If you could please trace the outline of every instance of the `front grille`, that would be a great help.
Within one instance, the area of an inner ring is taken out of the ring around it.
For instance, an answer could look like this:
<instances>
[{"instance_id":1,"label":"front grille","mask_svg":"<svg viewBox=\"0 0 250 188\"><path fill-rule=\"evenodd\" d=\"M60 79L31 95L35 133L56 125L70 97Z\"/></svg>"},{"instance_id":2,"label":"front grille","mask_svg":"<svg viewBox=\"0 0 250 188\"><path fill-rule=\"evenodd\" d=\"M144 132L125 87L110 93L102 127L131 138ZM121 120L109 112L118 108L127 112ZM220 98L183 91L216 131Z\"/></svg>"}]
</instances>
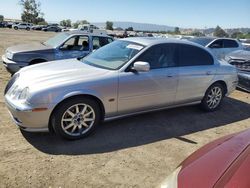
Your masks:
<instances>
[{"instance_id":1,"label":"front grille","mask_svg":"<svg viewBox=\"0 0 250 188\"><path fill-rule=\"evenodd\" d=\"M250 79L246 77L239 75L238 76L239 81L238 79L238 85L247 89L250 90Z\"/></svg>"}]
</instances>

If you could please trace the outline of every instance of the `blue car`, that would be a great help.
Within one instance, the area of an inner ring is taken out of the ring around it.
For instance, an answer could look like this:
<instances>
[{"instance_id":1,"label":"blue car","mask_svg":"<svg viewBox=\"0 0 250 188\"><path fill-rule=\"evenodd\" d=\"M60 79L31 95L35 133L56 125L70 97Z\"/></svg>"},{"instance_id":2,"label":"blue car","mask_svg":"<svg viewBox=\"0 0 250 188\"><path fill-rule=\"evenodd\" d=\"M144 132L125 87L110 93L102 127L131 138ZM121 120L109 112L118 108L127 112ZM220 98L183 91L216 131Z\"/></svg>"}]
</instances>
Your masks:
<instances>
[{"instance_id":1,"label":"blue car","mask_svg":"<svg viewBox=\"0 0 250 188\"><path fill-rule=\"evenodd\" d=\"M6 53L2 57L3 63L7 70L12 74L13 74L23 67L49 61L65 59L76 58L81 58L87 55L93 51L113 41L113 38L105 34L100 34L88 33L81 31L74 31L68 32L61 33L51 38L45 42L40 43L19 45L14 46L7 48Z\"/></svg>"}]
</instances>

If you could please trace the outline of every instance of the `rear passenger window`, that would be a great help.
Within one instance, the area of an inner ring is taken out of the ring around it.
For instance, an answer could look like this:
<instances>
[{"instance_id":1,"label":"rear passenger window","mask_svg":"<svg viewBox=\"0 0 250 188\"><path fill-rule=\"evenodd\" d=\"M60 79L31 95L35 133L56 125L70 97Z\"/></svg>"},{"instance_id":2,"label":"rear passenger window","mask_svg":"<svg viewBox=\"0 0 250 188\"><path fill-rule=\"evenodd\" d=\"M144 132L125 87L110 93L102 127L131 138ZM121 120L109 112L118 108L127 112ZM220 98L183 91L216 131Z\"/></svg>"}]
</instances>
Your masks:
<instances>
[{"instance_id":1,"label":"rear passenger window","mask_svg":"<svg viewBox=\"0 0 250 188\"><path fill-rule=\"evenodd\" d=\"M224 40L224 48L235 48L239 47L238 43L236 41L232 40Z\"/></svg>"},{"instance_id":2,"label":"rear passenger window","mask_svg":"<svg viewBox=\"0 0 250 188\"><path fill-rule=\"evenodd\" d=\"M213 58L209 53L202 49L198 47L189 45L179 45L179 66L195 66L206 65L210 65L214 64L213 59Z\"/></svg>"}]
</instances>

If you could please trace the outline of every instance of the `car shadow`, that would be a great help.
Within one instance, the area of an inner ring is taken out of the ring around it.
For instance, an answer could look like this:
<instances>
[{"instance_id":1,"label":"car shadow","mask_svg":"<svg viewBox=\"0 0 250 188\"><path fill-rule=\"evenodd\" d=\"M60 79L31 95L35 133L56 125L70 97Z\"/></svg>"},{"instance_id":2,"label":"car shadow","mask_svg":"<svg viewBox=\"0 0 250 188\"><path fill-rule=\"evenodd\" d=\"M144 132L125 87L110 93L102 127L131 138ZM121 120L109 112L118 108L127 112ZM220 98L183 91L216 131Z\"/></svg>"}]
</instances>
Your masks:
<instances>
[{"instance_id":1,"label":"car shadow","mask_svg":"<svg viewBox=\"0 0 250 188\"><path fill-rule=\"evenodd\" d=\"M182 136L196 132L228 124L246 119L250 117L250 104L246 103L230 98L225 98L224 103L219 111L208 113L204 113L196 106L183 107L154 112L113 121L104 123L99 127L95 133L84 139L73 141L62 140L53 134L47 133L32 133L22 132L23 135L28 142L40 151L46 153L56 155L64 154L65 155L75 155L92 154L109 152L147 144L171 138L176 138L182 141L185 141L192 144L196 144L196 142L182 138Z\"/></svg>"}]
</instances>

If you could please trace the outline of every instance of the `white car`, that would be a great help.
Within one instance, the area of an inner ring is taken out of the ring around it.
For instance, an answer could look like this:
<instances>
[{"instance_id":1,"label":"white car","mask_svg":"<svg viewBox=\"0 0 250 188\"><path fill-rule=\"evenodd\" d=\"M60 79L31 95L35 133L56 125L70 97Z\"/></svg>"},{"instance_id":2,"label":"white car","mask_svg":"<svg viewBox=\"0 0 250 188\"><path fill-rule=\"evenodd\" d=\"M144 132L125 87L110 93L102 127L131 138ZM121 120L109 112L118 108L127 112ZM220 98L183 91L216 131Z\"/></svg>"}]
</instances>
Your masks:
<instances>
[{"instance_id":1,"label":"white car","mask_svg":"<svg viewBox=\"0 0 250 188\"><path fill-rule=\"evenodd\" d=\"M226 55L234 51L238 50L242 50L243 48L242 44L236 40L235 39L223 38L204 37L199 37L195 38L192 38L188 40L191 41L195 43L197 43L209 49L214 55L217 59L224 59Z\"/></svg>"},{"instance_id":2,"label":"white car","mask_svg":"<svg viewBox=\"0 0 250 188\"><path fill-rule=\"evenodd\" d=\"M30 30L32 26L32 24L26 23L18 23L20 24L16 24L11 27L14 28L16 30L21 29Z\"/></svg>"}]
</instances>

